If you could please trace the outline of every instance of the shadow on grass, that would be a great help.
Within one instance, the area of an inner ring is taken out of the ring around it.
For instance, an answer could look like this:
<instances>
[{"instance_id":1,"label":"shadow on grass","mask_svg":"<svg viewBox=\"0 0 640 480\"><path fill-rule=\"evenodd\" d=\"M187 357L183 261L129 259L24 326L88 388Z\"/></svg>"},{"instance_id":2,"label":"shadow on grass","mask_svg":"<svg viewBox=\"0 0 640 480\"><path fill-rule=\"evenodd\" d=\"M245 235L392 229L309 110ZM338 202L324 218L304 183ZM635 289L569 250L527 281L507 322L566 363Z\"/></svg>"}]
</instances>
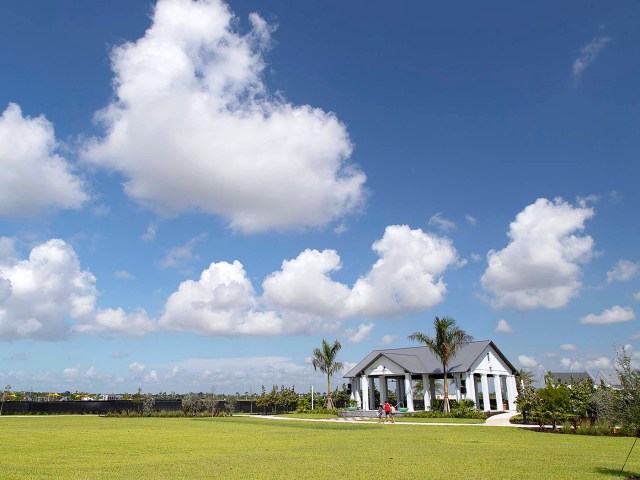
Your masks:
<instances>
[{"instance_id":1,"label":"shadow on grass","mask_svg":"<svg viewBox=\"0 0 640 480\"><path fill-rule=\"evenodd\" d=\"M626 471L623 471L621 475L619 469L604 468L600 467L595 469L597 473L614 477L625 479L640 479L640 472Z\"/></svg>"}]
</instances>

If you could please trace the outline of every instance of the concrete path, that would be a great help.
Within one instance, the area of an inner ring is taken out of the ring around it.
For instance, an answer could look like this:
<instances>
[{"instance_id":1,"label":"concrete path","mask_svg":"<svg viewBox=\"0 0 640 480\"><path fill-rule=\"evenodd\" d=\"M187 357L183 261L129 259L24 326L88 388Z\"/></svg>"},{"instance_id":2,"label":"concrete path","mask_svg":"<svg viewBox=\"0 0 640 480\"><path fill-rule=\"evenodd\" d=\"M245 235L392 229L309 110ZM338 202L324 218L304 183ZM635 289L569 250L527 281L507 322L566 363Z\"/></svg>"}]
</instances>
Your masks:
<instances>
[{"instance_id":1,"label":"concrete path","mask_svg":"<svg viewBox=\"0 0 640 480\"><path fill-rule=\"evenodd\" d=\"M535 427L537 426L512 424L508 420L519 413L514 411L510 411L505 413L492 416L484 423L443 423L439 422L435 423L415 422L396 422L396 425L444 426L450 426L454 427L461 426L486 427L504 427L527 428ZM250 416L253 418L259 418L267 420L318 422L359 423L374 425L378 425L379 423L370 419L365 420L358 417L334 418L324 419L302 418L292 418L273 415L251 415L241 414L238 416ZM381 425L393 425L388 422Z\"/></svg>"},{"instance_id":2,"label":"concrete path","mask_svg":"<svg viewBox=\"0 0 640 480\"><path fill-rule=\"evenodd\" d=\"M509 422L510 418L518 414L515 410L507 412L489 417L485 423L485 426L512 427L517 426Z\"/></svg>"}]
</instances>

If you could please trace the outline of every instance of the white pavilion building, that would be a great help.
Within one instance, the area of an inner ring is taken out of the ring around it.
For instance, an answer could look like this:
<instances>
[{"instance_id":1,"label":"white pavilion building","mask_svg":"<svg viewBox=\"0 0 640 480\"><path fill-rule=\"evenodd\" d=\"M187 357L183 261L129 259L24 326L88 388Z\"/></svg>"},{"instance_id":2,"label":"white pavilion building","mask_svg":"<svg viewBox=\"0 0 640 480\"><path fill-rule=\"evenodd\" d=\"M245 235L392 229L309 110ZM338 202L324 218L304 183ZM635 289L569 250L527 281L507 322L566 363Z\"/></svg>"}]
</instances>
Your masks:
<instances>
[{"instance_id":1,"label":"white pavilion building","mask_svg":"<svg viewBox=\"0 0 640 480\"><path fill-rule=\"evenodd\" d=\"M387 400L390 386L394 388L398 403L403 405L411 412L415 411L414 392L414 385L417 380L421 380L424 387L424 410L430 410L432 399L436 398L436 381L443 381L443 371L441 361L425 346L373 351L343 377L350 379L351 397L361 410L376 410L375 389L379 391L381 403ZM486 411L516 410L515 402L517 393L515 377L517 370L492 341L472 341L462 347L448 365L449 399L464 400L472 400L478 409Z\"/></svg>"}]
</instances>

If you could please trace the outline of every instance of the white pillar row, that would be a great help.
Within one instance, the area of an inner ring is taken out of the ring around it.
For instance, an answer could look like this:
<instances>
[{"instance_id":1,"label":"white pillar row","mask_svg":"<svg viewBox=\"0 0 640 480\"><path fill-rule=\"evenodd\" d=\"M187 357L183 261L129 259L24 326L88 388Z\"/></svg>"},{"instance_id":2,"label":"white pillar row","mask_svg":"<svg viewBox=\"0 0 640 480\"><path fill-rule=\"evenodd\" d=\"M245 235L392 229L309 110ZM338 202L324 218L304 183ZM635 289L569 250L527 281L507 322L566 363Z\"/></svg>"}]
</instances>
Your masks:
<instances>
[{"instance_id":1,"label":"white pillar row","mask_svg":"<svg viewBox=\"0 0 640 480\"><path fill-rule=\"evenodd\" d=\"M475 390L475 381L474 377L473 372L469 372L465 378L466 396L465 394L466 399L472 400L474 403L474 405L477 405Z\"/></svg>"},{"instance_id":2,"label":"white pillar row","mask_svg":"<svg viewBox=\"0 0 640 480\"><path fill-rule=\"evenodd\" d=\"M370 410L369 399L369 381L368 376L364 375L361 377L362 399L362 410Z\"/></svg>"},{"instance_id":3,"label":"white pillar row","mask_svg":"<svg viewBox=\"0 0 640 480\"><path fill-rule=\"evenodd\" d=\"M506 376L507 395L509 410L516 411L516 406L517 390L516 385L515 376L511 375Z\"/></svg>"},{"instance_id":4,"label":"white pillar row","mask_svg":"<svg viewBox=\"0 0 640 480\"><path fill-rule=\"evenodd\" d=\"M423 374L422 376L424 396L424 410L427 411L431 409L431 400L432 400L430 388L430 380L428 375Z\"/></svg>"},{"instance_id":5,"label":"white pillar row","mask_svg":"<svg viewBox=\"0 0 640 480\"><path fill-rule=\"evenodd\" d=\"M380 378L379 376L380 386L380 397L381 403L383 403L388 400L388 392L387 377L383 376L381 376Z\"/></svg>"},{"instance_id":6,"label":"white pillar row","mask_svg":"<svg viewBox=\"0 0 640 480\"><path fill-rule=\"evenodd\" d=\"M496 407L498 411L500 411L504 410L503 405L502 386L501 377L498 375L494 375L494 386L496 398Z\"/></svg>"},{"instance_id":7,"label":"white pillar row","mask_svg":"<svg viewBox=\"0 0 640 480\"><path fill-rule=\"evenodd\" d=\"M484 411L490 411L490 403L489 394L488 379L487 374L482 373L481 376L482 395L483 399L483 404L482 406Z\"/></svg>"},{"instance_id":8,"label":"white pillar row","mask_svg":"<svg viewBox=\"0 0 640 480\"><path fill-rule=\"evenodd\" d=\"M407 399L407 407L409 412L414 412L414 404L412 378L412 374L408 371L405 375L405 387Z\"/></svg>"}]
</instances>

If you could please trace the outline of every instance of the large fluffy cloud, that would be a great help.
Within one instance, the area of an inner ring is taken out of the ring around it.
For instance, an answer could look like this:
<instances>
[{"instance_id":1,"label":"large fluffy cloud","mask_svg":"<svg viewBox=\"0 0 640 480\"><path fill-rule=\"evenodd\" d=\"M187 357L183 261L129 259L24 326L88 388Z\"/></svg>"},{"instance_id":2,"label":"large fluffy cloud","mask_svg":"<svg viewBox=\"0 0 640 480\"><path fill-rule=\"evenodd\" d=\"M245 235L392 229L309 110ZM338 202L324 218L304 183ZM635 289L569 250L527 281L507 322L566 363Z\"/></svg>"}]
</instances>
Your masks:
<instances>
[{"instance_id":1,"label":"large fluffy cloud","mask_svg":"<svg viewBox=\"0 0 640 480\"><path fill-rule=\"evenodd\" d=\"M576 234L584 229L586 221L594 215L594 210L586 207L574 207L560 199L550 200L538 199L535 203L526 207L511 224L508 235L512 241L504 249L497 251L492 250L487 254L488 266L481 279L482 286L491 295L491 303L495 308L512 307L523 310L540 307L559 308L564 306L579 293L580 287L581 264L590 260L593 254L594 242L590 236Z\"/></svg>"},{"instance_id":2,"label":"large fluffy cloud","mask_svg":"<svg viewBox=\"0 0 640 480\"><path fill-rule=\"evenodd\" d=\"M56 141L52 124L42 115L36 118L24 117L19 106L15 104L10 104L0 118L0 216L19 216L32 215L43 209L50 208L79 208L88 197L84 190L82 181L74 175L68 163L56 153Z\"/></svg>"},{"instance_id":3,"label":"large fluffy cloud","mask_svg":"<svg viewBox=\"0 0 640 480\"><path fill-rule=\"evenodd\" d=\"M179 287L167 300L164 314L159 322L164 328L181 331L190 331L205 335L276 335L286 332L286 326L282 320L275 312L261 310L255 295L254 289L241 263L237 261L231 263L226 262L212 263L201 275L198 281L190 280L182 282Z\"/></svg>"},{"instance_id":4,"label":"large fluffy cloud","mask_svg":"<svg viewBox=\"0 0 640 480\"><path fill-rule=\"evenodd\" d=\"M238 261L213 263L202 274L198 280L187 280L169 297L160 324L165 328L181 331L190 331L206 335L271 335L314 331L321 328L335 328L344 319L359 316L381 316L428 308L442 301L447 288L441 276L448 266L456 262L458 257L450 240L404 226L389 226L381 239L372 245L380 257L367 274L359 278L352 288L332 279L330 275L340 269L340 256L333 250L305 250L294 259L284 261L280 270L269 275L263 282L263 295L258 297L242 265ZM349 331L349 335L355 338L368 334L374 324L362 324L357 331Z\"/></svg>"},{"instance_id":5,"label":"large fluffy cloud","mask_svg":"<svg viewBox=\"0 0 640 480\"><path fill-rule=\"evenodd\" d=\"M250 16L251 30L243 36L236 30L237 20L221 0L160 0L155 7L152 25L141 39L115 48L112 54L116 100L97 116L106 129L105 138L92 140L86 147L83 158L124 174L127 195L164 213L197 210L226 217L233 228L246 231L322 225L357 209L363 204L365 175L349 162L352 148L345 126L332 114L307 105L295 106L267 92L261 77L265 66L263 51L270 45L270 27L256 13Z\"/></svg>"},{"instance_id":6,"label":"large fluffy cloud","mask_svg":"<svg viewBox=\"0 0 640 480\"><path fill-rule=\"evenodd\" d=\"M419 229L410 229L407 225L386 227L383 237L374 243L372 247L380 257L367 274L357 280L352 290L350 301L350 309L366 315L374 316L399 314L414 310L429 308L441 302L447 290L442 275L447 268L458 261L457 253L450 239L430 234Z\"/></svg>"},{"instance_id":7,"label":"large fluffy cloud","mask_svg":"<svg viewBox=\"0 0 640 480\"><path fill-rule=\"evenodd\" d=\"M294 259L283 262L281 270L270 275L263 283L264 299L282 309L338 318L344 318L358 315L373 316L392 315L432 307L443 300L447 288L442 276L446 268L457 261L457 253L450 240L405 226L392 225L386 228L383 237L371 246L381 256L368 273L357 280L352 288L330 278L330 274L340 269L340 258L334 250L306 250Z\"/></svg>"},{"instance_id":8,"label":"large fluffy cloud","mask_svg":"<svg viewBox=\"0 0 640 480\"><path fill-rule=\"evenodd\" d=\"M34 248L26 260L6 259L0 263L0 338L7 340L22 338L53 339L63 337L68 331L67 319L79 319L86 318L94 311L96 297L95 278L88 270L81 270L80 264L73 248L61 240L53 239Z\"/></svg>"},{"instance_id":9,"label":"large fluffy cloud","mask_svg":"<svg viewBox=\"0 0 640 480\"><path fill-rule=\"evenodd\" d=\"M281 270L273 273L263 282L264 298L270 303L286 310L291 310L326 317L345 317L349 315L347 306L351 293L349 287L331 279L330 274L341 268L340 258L337 252L333 250L327 250L321 251L308 249L298 255L295 259L285 260L282 264Z\"/></svg>"},{"instance_id":10,"label":"large fluffy cloud","mask_svg":"<svg viewBox=\"0 0 640 480\"><path fill-rule=\"evenodd\" d=\"M96 279L90 271L82 269L77 255L72 246L59 239L52 239L33 248L28 258L23 260L10 256L0 257L0 340L10 340L24 338L51 340L62 338L72 331L141 335L155 330L155 322L142 310L128 314L121 309L101 309L96 307L97 294Z\"/></svg>"}]
</instances>

